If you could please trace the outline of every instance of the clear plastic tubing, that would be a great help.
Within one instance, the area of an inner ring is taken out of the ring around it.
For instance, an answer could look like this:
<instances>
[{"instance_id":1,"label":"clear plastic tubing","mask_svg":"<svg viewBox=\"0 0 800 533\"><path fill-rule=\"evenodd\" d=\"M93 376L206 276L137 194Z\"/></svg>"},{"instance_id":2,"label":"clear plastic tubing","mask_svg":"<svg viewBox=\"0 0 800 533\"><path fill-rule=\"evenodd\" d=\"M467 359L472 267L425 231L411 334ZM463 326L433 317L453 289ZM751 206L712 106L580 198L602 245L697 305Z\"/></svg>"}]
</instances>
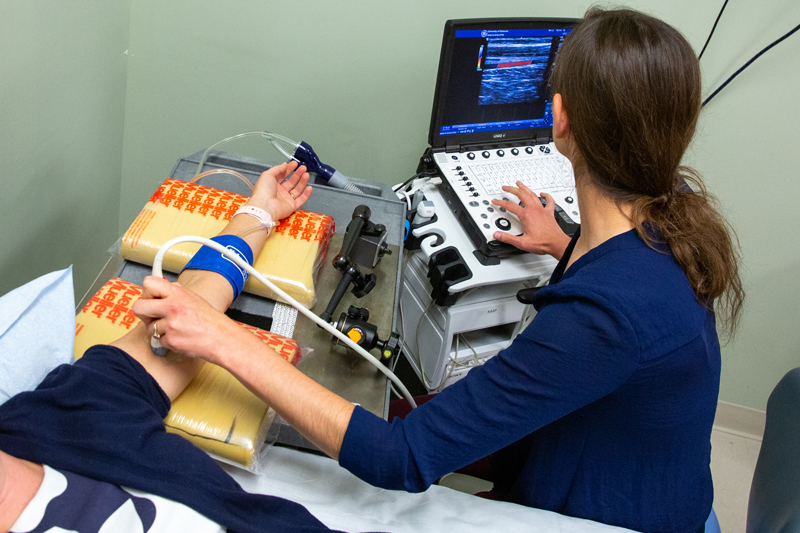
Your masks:
<instances>
[{"instance_id":1,"label":"clear plastic tubing","mask_svg":"<svg viewBox=\"0 0 800 533\"><path fill-rule=\"evenodd\" d=\"M195 177L201 172L210 151L215 148L226 143L243 137L256 135L267 139L269 143L288 159L292 159L293 155L279 144L281 142L286 143L293 151L297 148L298 143L281 135L264 131L258 131L256 132L248 132L235 135L222 140L214 144L205 150L199 162Z\"/></svg>"},{"instance_id":2,"label":"clear plastic tubing","mask_svg":"<svg viewBox=\"0 0 800 533\"><path fill-rule=\"evenodd\" d=\"M274 133L263 131L258 132L248 132L229 137L218 142L205 150L199 162L195 175L196 180L199 176L211 150L223 144L243 137L256 135L264 138L279 152L288 160L295 160L301 163L294 155L300 144L284 136ZM350 192L362 194L364 192L357 186L352 183L348 177L334 170L334 174L329 179L322 176L330 186L342 189Z\"/></svg>"},{"instance_id":3,"label":"clear plastic tubing","mask_svg":"<svg viewBox=\"0 0 800 533\"><path fill-rule=\"evenodd\" d=\"M417 407L416 403L406 387L391 370L378 361L375 357L330 324L319 317L276 286L250 265L218 243L200 236L180 236L167 241L158 251L154 259L152 274L158 277L163 277L162 266L164 256L171 247L186 242L194 242L210 247L224 255L236 264L247 271L277 295L295 308L302 314L327 331L367 360L396 385L398 389L413 408ZM155 338L150 339L155 348L158 342Z\"/></svg>"}]
</instances>

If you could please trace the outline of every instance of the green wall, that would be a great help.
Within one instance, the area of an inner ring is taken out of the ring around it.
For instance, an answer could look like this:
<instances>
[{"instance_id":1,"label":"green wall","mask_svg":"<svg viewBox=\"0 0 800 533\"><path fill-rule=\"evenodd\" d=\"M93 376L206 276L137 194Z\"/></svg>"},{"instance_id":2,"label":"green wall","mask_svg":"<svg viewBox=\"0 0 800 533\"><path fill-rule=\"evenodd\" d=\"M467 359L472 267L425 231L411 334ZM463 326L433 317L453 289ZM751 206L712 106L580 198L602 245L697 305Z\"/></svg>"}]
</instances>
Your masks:
<instances>
[{"instance_id":1,"label":"green wall","mask_svg":"<svg viewBox=\"0 0 800 533\"><path fill-rule=\"evenodd\" d=\"M755 62L704 108L698 134L689 158L692 164L703 173L710 190L718 196L729 219L735 227L742 247L747 299L742 327L734 342L723 348L721 399L763 410L770 391L786 371L800 365L800 331L797 304L800 299L800 240L797 235L800 224L796 200L800 197L800 102L797 97L800 80L800 35L795 34ZM728 4L711 44L702 59L706 88L716 87L761 49L800 23L800 2L787 0L763 2L747 1Z\"/></svg>"},{"instance_id":2,"label":"green wall","mask_svg":"<svg viewBox=\"0 0 800 533\"><path fill-rule=\"evenodd\" d=\"M251 0L178 2L129 0L125 3L70 2L70 6L38 0L5 2L0 28L0 150L4 156L2 205L1 293L39 273L76 263L76 292L86 288L102 262L103 253L129 225L158 184L167 176L178 158L196 152L225 137L245 131L268 130L311 143L325 162L352 176L394 184L411 175L425 147L443 24L447 18L502 16L580 16L590 2L574 0L556 2L451 0L431 1L268 2ZM795 326L794 302L800 300L800 247L794 235L799 222L793 202L800 192L797 179L800 105L790 92L800 86L800 73L796 68L800 36L794 36L759 60L707 107L687 161L704 175L710 190L718 195L741 240L748 299L743 323L736 340L723 349L722 400L763 410L770 390L787 369L800 365L800 329ZM800 21L800 4L796 0L744 1L729 4L702 64L707 91L716 86L757 51ZM638 0L629 5L657 15L679 28L699 51L722 2ZM278 157L261 140L229 145L229 150L266 158Z\"/></svg>"},{"instance_id":3,"label":"green wall","mask_svg":"<svg viewBox=\"0 0 800 533\"><path fill-rule=\"evenodd\" d=\"M581 16L589 4L585 1L535 2L527 0L487 2L472 0L387 2L375 0L275 2L246 0L224 3L206 0L190 3L134 0L131 15L130 61L120 224L126 228L155 188L169 173L177 159L207 147L223 138L245 131L269 130L312 145L324 161L348 175L395 184L413 174L426 143L443 26L448 18L503 16ZM667 6L653 0L637 4L682 27L694 42L703 39L716 14L717 4L697 7L692 1L672 2ZM269 158L279 155L262 141L242 142L225 148Z\"/></svg>"},{"instance_id":4,"label":"green wall","mask_svg":"<svg viewBox=\"0 0 800 533\"><path fill-rule=\"evenodd\" d=\"M53 0L6 0L1 3L0 30L0 180L2 187L0 199L0 290L2 294L42 274L74 264L74 277L77 296L81 297L105 261L105 251L117 239L122 159L122 141L127 61L130 1L84 0L66 2Z\"/></svg>"}]
</instances>

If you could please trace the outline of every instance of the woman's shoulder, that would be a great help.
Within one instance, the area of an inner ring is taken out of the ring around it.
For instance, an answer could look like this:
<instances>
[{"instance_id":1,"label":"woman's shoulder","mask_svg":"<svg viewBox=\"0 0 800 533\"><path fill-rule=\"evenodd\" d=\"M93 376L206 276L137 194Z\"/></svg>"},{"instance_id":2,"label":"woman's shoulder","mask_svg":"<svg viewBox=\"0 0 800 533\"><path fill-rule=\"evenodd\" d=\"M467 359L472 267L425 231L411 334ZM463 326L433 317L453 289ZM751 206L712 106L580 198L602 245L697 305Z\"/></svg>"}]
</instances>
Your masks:
<instances>
[{"instance_id":1,"label":"woman's shoulder","mask_svg":"<svg viewBox=\"0 0 800 533\"><path fill-rule=\"evenodd\" d=\"M666 342L670 345L688 342L703 331L706 321L713 318L702 304L698 302L684 272L668 251L652 248L634 233L628 233L618 237L607 246L602 245L574 263L555 284L549 286L538 293L535 303L540 311L549 304L556 303L577 302L609 308L624 315L633 328L643 349Z\"/></svg>"},{"instance_id":2,"label":"woman's shoulder","mask_svg":"<svg viewBox=\"0 0 800 533\"><path fill-rule=\"evenodd\" d=\"M682 294L681 287L691 291L686 275L670 253L668 247L661 245L656 241L648 244L632 230L616 236L591 250L578 259L556 279L551 280L550 288L555 292L579 290L594 291L625 298L631 293L657 294L668 288Z\"/></svg>"}]
</instances>

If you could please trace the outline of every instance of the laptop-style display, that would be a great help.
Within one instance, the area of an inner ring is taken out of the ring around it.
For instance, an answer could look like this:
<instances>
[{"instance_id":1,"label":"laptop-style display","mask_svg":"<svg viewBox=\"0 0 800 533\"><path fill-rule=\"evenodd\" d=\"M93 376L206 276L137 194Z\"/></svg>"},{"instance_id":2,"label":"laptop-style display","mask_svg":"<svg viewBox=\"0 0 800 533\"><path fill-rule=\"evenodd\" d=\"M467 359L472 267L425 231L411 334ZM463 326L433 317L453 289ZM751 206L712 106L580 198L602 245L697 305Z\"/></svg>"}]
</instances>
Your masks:
<instances>
[{"instance_id":1,"label":"laptop-style display","mask_svg":"<svg viewBox=\"0 0 800 533\"><path fill-rule=\"evenodd\" d=\"M576 22L572 19L505 19L449 20L445 26L429 136L431 155L443 178L443 190L445 198L479 252L488 258L500 258L521 252L513 247L494 240L493 233L502 231L518 235L524 231L516 216L491 204L493 198L518 199L502 191L501 186L523 182L536 193L547 192L556 199L556 221L569 234L574 233L580 220L571 165L565 157L558 153L552 141L552 104L548 80L562 43Z\"/></svg>"}]
</instances>

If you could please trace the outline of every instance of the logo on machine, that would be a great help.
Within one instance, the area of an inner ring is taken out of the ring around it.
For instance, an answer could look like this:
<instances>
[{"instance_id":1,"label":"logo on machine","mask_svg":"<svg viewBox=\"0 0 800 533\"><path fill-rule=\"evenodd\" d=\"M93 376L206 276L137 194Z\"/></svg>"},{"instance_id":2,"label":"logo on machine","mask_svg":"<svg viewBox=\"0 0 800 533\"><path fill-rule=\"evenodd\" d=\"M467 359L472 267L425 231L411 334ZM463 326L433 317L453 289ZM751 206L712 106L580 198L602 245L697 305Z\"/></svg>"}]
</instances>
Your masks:
<instances>
[{"instance_id":1,"label":"logo on machine","mask_svg":"<svg viewBox=\"0 0 800 533\"><path fill-rule=\"evenodd\" d=\"M493 134L493 138L497 139L499 138L503 138L507 135L504 133Z\"/></svg>"}]
</instances>

